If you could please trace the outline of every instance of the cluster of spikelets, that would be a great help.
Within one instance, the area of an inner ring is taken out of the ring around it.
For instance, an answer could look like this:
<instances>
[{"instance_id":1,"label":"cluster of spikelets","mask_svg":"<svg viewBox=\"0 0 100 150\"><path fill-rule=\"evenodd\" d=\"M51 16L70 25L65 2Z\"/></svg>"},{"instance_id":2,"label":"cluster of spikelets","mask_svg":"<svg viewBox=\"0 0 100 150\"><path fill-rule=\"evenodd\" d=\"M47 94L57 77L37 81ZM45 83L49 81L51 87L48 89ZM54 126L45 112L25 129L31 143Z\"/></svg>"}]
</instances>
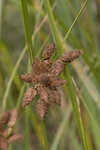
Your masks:
<instances>
[{"instance_id":1,"label":"cluster of spikelets","mask_svg":"<svg viewBox=\"0 0 100 150\"><path fill-rule=\"evenodd\" d=\"M0 149L4 150L8 150L8 144L15 141L22 139L23 139L23 135L14 133L13 129L16 123L18 115L18 110L16 109L11 110L13 111L5 112L3 113L0 119Z\"/></svg>"},{"instance_id":2,"label":"cluster of spikelets","mask_svg":"<svg viewBox=\"0 0 100 150\"><path fill-rule=\"evenodd\" d=\"M27 90L23 99L23 101L22 106L24 107L31 103L34 99L34 97L38 94L40 97L37 103L36 107L37 113L40 118L40 119L44 119L48 110L49 107L53 104L55 103L59 105L61 104L61 96L59 91L59 87L63 85L66 81L60 78L60 74L63 72L65 64L68 63L72 62L75 59L79 57L82 53L82 51L81 50L73 51L66 53L58 59L57 59L55 63L52 62L51 57L54 53L56 49L54 44L50 44L47 48L46 47L42 54L42 60L38 59L40 58L35 58L35 59L32 64L32 72L21 75L21 79L29 83L31 83L32 86Z\"/></svg>"}]
</instances>

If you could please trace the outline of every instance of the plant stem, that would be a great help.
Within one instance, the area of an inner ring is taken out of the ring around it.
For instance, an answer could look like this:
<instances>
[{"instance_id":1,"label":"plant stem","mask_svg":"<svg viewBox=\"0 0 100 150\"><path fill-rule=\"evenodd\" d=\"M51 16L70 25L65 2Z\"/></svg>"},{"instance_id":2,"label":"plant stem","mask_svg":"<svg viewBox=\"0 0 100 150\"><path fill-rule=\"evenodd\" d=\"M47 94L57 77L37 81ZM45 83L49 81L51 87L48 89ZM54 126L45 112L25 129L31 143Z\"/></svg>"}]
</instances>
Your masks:
<instances>
[{"instance_id":1,"label":"plant stem","mask_svg":"<svg viewBox=\"0 0 100 150\"><path fill-rule=\"evenodd\" d=\"M28 11L28 6L27 8L28 4L27 6L27 0L21 0L22 14L23 14L24 28L26 37L26 41L28 50L28 54L30 59L31 64L32 64L33 58L32 44L32 36L30 28L31 30L30 25L30 23Z\"/></svg>"},{"instance_id":2,"label":"plant stem","mask_svg":"<svg viewBox=\"0 0 100 150\"><path fill-rule=\"evenodd\" d=\"M14 78L18 68L20 64L22 59L23 59L24 56L26 51L26 47L25 47L19 57L18 61L17 61L12 73L7 85L7 87L3 98L2 111L5 111L6 108L7 98L9 94L9 92L11 88L12 82Z\"/></svg>"},{"instance_id":3,"label":"plant stem","mask_svg":"<svg viewBox=\"0 0 100 150\"><path fill-rule=\"evenodd\" d=\"M37 135L39 139L40 143L42 146L44 150L50 150L49 146L49 142L47 136L45 124L43 121L38 120L38 119L35 114L31 111L30 110L30 115L33 127L36 132Z\"/></svg>"},{"instance_id":4,"label":"plant stem","mask_svg":"<svg viewBox=\"0 0 100 150\"><path fill-rule=\"evenodd\" d=\"M75 18L75 19L70 27L67 32L64 38L64 41L67 40L73 28L73 27L78 19L79 17L82 13L87 4L88 0L86 0L79 11L76 17Z\"/></svg>"},{"instance_id":5,"label":"plant stem","mask_svg":"<svg viewBox=\"0 0 100 150\"><path fill-rule=\"evenodd\" d=\"M71 99L72 105L73 105L74 115L75 115L78 127L82 141L84 149L84 150L88 150L87 142L86 139L85 130L83 124L83 123L80 112L77 100L76 95L72 81L70 73L68 67L66 67L66 70L65 75L67 75L68 83L67 84L69 95Z\"/></svg>"}]
</instances>

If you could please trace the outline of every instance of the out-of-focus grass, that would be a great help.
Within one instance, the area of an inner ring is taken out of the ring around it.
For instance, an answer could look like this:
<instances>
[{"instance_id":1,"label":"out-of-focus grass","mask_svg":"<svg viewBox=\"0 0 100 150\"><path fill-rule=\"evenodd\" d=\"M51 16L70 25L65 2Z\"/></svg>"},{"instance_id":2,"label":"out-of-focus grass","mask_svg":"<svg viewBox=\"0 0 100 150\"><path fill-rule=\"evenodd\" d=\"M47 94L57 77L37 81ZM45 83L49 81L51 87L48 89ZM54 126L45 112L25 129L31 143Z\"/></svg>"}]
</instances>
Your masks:
<instances>
[{"instance_id":1,"label":"out-of-focus grass","mask_svg":"<svg viewBox=\"0 0 100 150\"><path fill-rule=\"evenodd\" d=\"M48 0L36 0L38 1L31 0L27 1L5 0L1 0L0 3L0 13L0 82L0 110L8 110L17 106L19 109L20 114L18 124L19 129L25 136L25 140L21 141L20 143L16 143L9 146L9 150L14 149L42 149L49 150L47 149L57 150L55 149L61 150L65 149L72 150L70 149L81 150L85 149L92 150L94 149L99 150L100 148L100 144L99 140L100 134L99 127L100 121L99 117L100 113L100 101L99 103L100 95L100 75L100 29L99 30L100 22L100 5L99 0L91 1L93 0L88 0L86 4L84 4L84 0L54 0L56 1ZM32 63L32 53L36 56L40 56L43 49L47 44L52 42L53 40L56 44L57 50L54 60L61 55L65 51L77 49L82 49L84 52L83 56L68 66L67 75L65 72L65 76L61 75L67 80L66 88L61 90L64 91L62 99L62 104L61 108L55 107L51 109L45 121L40 123L34 112L34 106L27 108L24 112L21 108L21 100L24 94L27 85L20 81L19 77L22 72L27 72L27 65L30 58ZM24 54L25 50L22 50L22 45L26 50L26 45L30 54ZM71 102L76 106L74 109L71 109ZM78 127L76 122L81 117L82 123L78 122ZM24 24L20 20L21 16L24 20ZM85 9L81 9L83 5L86 5L86 6ZM78 115L74 112L78 110ZM83 140L84 147L81 145ZM24 29L26 34L24 35ZM26 36L26 41L24 40ZM23 15L20 14L23 12Z\"/></svg>"}]
</instances>

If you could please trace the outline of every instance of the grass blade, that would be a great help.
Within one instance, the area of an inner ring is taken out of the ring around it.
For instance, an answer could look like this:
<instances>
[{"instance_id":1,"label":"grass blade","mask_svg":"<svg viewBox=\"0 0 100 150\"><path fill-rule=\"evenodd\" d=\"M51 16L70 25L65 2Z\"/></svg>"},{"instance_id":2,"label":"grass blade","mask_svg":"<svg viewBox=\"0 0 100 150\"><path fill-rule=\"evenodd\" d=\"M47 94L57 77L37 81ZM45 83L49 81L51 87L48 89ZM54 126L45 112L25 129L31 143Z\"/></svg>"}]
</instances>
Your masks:
<instances>
[{"instance_id":1,"label":"grass blade","mask_svg":"<svg viewBox=\"0 0 100 150\"><path fill-rule=\"evenodd\" d=\"M32 39L31 41L32 36L30 28L29 17L28 11L28 7L27 0L21 0L22 14L23 14L24 26L25 30L26 40L28 51L29 56L31 64L32 64L33 57L32 44Z\"/></svg>"},{"instance_id":2,"label":"grass blade","mask_svg":"<svg viewBox=\"0 0 100 150\"><path fill-rule=\"evenodd\" d=\"M18 60L17 61L15 66L13 70L10 78L8 82L6 90L4 94L3 100L1 101L3 101L2 106L2 111L5 111L7 102L7 97L8 99L9 92L11 88L12 83L18 68L25 54L26 50L26 48L24 48L20 55Z\"/></svg>"}]
</instances>

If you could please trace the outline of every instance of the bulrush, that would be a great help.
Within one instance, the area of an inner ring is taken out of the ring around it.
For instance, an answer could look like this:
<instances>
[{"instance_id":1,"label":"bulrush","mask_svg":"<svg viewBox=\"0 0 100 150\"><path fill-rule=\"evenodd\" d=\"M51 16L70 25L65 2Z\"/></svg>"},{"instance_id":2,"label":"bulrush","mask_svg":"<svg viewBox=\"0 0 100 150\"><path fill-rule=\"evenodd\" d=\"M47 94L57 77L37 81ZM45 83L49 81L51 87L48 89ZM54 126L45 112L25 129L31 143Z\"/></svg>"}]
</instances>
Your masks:
<instances>
[{"instance_id":1,"label":"bulrush","mask_svg":"<svg viewBox=\"0 0 100 150\"><path fill-rule=\"evenodd\" d=\"M11 111L7 112L5 112L3 113L0 119L0 149L4 150L8 150L8 144L15 141L22 139L23 139L23 135L14 133L14 130L13 129L16 123L18 114L18 110L16 108Z\"/></svg>"},{"instance_id":2,"label":"bulrush","mask_svg":"<svg viewBox=\"0 0 100 150\"><path fill-rule=\"evenodd\" d=\"M38 116L41 118L39 119L44 119L48 110L49 107L53 104L55 103L59 105L61 104L61 98L59 90L59 87L63 85L66 81L60 78L60 74L63 72L65 64L71 62L75 59L79 57L82 53L82 51L81 50L75 51L71 51L66 53L58 59L56 61L53 65L53 63L51 59L51 57L54 53L56 49L54 44L51 44L44 50L42 56L42 60L38 59L40 58L35 58L35 59L32 64L32 72L21 75L21 79L27 82L27 83L31 83L32 86L27 90L23 99L23 101L22 106L24 107L31 103L34 99L37 94L41 95L40 96L39 100L38 100L36 108Z\"/></svg>"}]
</instances>

